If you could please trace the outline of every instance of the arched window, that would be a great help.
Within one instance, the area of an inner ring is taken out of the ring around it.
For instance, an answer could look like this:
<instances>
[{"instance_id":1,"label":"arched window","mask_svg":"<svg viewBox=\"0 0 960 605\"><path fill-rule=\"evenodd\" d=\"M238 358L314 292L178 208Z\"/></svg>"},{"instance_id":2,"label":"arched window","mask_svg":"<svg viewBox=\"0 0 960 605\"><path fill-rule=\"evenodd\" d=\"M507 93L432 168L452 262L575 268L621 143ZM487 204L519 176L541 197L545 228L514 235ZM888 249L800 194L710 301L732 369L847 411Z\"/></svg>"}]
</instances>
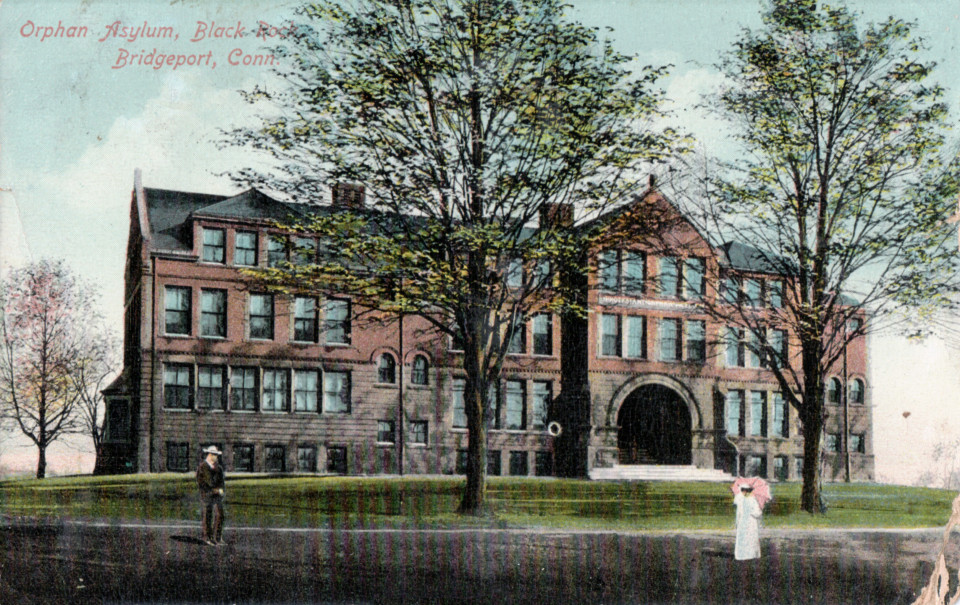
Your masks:
<instances>
[{"instance_id":1,"label":"arched window","mask_svg":"<svg viewBox=\"0 0 960 605\"><path fill-rule=\"evenodd\" d=\"M828 403L837 404L839 403L842 385L838 378L830 378L828 385L827 397Z\"/></svg>"},{"instance_id":2,"label":"arched window","mask_svg":"<svg viewBox=\"0 0 960 605\"><path fill-rule=\"evenodd\" d=\"M411 383L417 385L428 385L428 377L429 363L425 356L419 355L414 358L411 373Z\"/></svg>"},{"instance_id":3,"label":"arched window","mask_svg":"<svg viewBox=\"0 0 960 605\"><path fill-rule=\"evenodd\" d=\"M380 356L378 367L378 382L384 384L394 384L396 377L396 362L392 355L385 353Z\"/></svg>"},{"instance_id":4,"label":"arched window","mask_svg":"<svg viewBox=\"0 0 960 605\"><path fill-rule=\"evenodd\" d=\"M853 379L849 385L849 402L853 404L860 404L864 403L864 384L862 380L858 379Z\"/></svg>"}]
</instances>

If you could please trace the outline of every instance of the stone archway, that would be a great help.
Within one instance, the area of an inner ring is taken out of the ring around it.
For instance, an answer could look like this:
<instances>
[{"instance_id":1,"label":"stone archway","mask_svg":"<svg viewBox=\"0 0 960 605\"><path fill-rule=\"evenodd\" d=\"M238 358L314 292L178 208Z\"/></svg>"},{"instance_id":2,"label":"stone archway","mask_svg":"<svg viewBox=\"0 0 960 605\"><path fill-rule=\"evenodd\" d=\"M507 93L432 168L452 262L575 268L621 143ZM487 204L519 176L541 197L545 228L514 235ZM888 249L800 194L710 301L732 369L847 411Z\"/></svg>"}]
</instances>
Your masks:
<instances>
[{"instance_id":1,"label":"stone archway","mask_svg":"<svg viewBox=\"0 0 960 605\"><path fill-rule=\"evenodd\" d=\"M692 422L688 406L678 393L669 387L659 384L646 384L636 389L627 396L620 408L618 415L618 440L619 460L620 464L657 464L688 465L692 463Z\"/></svg>"}]
</instances>

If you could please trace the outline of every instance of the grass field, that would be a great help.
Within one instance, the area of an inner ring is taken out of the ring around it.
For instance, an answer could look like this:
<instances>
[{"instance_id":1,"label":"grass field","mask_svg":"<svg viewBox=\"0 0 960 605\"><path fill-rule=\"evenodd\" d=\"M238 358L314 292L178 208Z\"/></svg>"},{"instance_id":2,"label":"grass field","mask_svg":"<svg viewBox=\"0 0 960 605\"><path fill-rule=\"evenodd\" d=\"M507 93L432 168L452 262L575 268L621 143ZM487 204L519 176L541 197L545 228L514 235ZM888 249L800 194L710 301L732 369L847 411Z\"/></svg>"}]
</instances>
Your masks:
<instances>
[{"instance_id":1,"label":"grass field","mask_svg":"<svg viewBox=\"0 0 960 605\"><path fill-rule=\"evenodd\" d=\"M482 518L462 518L455 514L463 478L418 478L279 476L229 476L227 483L228 524L291 527L442 527L461 526L636 530L731 529L733 521L732 496L726 483L626 483L524 478L490 478L487 492L493 514ZM194 478L189 474L157 474L0 481L0 514L57 518L100 518L150 520L196 520L199 508ZM823 487L828 513L814 516L799 511L799 483L775 484L773 501L765 508L764 526L775 528L849 527L935 527L945 525L955 493L943 490L870 484L828 484Z\"/></svg>"}]
</instances>

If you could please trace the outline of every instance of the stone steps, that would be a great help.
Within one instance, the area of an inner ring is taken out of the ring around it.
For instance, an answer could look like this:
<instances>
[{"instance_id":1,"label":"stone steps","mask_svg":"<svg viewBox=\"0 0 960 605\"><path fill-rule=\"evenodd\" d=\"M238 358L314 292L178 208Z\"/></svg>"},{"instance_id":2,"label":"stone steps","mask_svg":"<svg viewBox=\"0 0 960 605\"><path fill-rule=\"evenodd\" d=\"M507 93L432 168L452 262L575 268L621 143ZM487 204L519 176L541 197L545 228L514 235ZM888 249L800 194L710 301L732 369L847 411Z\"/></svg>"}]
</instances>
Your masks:
<instances>
[{"instance_id":1,"label":"stone steps","mask_svg":"<svg viewBox=\"0 0 960 605\"><path fill-rule=\"evenodd\" d=\"M732 482L735 477L723 471L716 469L705 469L690 465L616 465L612 467L591 469L589 475L592 480L625 481L695 481Z\"/></svg>"}]
</instances>

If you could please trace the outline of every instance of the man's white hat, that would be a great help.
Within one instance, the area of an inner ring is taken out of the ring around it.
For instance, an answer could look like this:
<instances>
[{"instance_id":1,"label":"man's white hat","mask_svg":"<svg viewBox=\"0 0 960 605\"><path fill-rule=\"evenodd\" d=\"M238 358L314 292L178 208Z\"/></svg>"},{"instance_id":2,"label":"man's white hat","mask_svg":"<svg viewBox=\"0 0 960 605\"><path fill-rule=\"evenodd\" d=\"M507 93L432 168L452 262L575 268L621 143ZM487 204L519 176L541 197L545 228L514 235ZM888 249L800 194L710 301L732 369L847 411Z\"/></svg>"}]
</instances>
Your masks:
<instances>
[{"instance_id":1,"label":"man's white hat","mask_svg":"<svg viewBox=\"0 0 960 605\"><path fill-rule=\"evenodd\" d=\"M202 450L203 453L208 454L222 455L222 451L221 451L214 445L210 445Z\"/></svg>"}]
</instances>

